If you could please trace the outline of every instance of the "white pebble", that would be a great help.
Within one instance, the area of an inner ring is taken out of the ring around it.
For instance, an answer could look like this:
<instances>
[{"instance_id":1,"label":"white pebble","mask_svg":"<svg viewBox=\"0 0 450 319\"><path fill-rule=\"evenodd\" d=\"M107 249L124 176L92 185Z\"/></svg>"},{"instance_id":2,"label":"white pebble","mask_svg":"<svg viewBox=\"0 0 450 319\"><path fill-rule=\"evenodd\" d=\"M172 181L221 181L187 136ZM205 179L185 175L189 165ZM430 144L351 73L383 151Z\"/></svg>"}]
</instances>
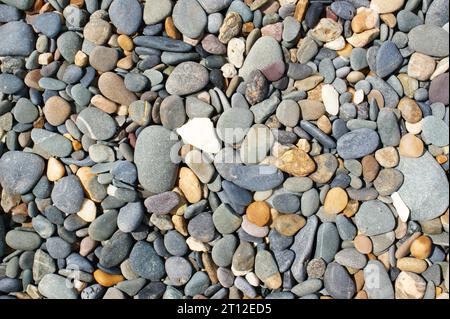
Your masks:
<instances>
[{"instance_id":1,"label":"white pebble","mask_svg":"<svg viewBox=\"0 0 450 319\"><path fill-rule=\"evenodd\" d=\"M331 115L337 115L339 111L339 95L332 85L328 84L324 84L322 88L322 98L326 111Z\"/></svg>"},{"instance_id":2,"label":"white pebble","mask_svg":"<svg viewBox=\"0 0 450 319\"><path fill-rule=\"evenodd\" d=\"M194 118L181 127L176 130L186 144L190 144L196 147L205 152L214 154L219 152L221 149L221 144L216 134L212 121L208 118Z\"/></svg>"},{"instance_id":3,"label":"white pebble","mask_svg":"<svg viewBox=\"0 0 450 319\"><path fill-rule=\"evenodd\" d=\"M392 201L393 199L393 204L398 214L398 215L403 222L407 222L408 219L410 214L410 210L409 209L403 201L398 193L399 192L395 192L391 195Z\"/></svg>"}]
</instances>

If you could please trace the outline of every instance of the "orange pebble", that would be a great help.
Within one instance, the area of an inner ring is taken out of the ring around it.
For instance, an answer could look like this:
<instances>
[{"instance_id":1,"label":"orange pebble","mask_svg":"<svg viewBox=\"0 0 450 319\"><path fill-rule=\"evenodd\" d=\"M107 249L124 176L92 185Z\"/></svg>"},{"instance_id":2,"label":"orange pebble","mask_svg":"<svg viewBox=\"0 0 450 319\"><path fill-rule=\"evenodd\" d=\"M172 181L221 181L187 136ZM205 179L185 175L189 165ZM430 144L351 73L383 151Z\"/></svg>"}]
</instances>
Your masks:
<instances>
[{"instance_id":1,"label":"orange pebble","mask_svg":"<svg viewBox=\"0 0 450 319\"><path fill-rule=\"evenodd\" d=\"M105 287L110 287L115 285L120 282L124 281L126 279L121 275L112 275L102 271L103 270L97 269L93 274L96 281L96 282Z\"/></svg>"}]
</instances>

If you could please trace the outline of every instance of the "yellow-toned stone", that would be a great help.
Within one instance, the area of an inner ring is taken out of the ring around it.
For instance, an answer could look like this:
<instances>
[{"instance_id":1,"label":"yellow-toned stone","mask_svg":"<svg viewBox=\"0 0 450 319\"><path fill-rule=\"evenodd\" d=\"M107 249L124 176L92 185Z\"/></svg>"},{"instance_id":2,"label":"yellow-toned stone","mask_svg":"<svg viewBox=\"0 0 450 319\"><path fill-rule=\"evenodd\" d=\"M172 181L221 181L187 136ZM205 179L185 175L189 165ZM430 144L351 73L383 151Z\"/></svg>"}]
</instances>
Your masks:
<instances>
[{"instance_id":1,"label":"yellow-toned stone","mask_svg":"<svg viewBox=\"0 0 450 319\"><path fill-rule=\"evenodd\" d=\"M349 58L353 49L353 47L350 43L346 43L344 48L341 50L337 51L337 53L339 56Z\"/></svg>"},{"instance_id":2,"label":"yellow-toned stone","mask_svg":"<svg viewBox=\"0 0 450 319\"><path fill-rule=\"evenodd\" d=\"M186 199L189 203L196 203L200 201L202 197L202 192L200 182L195 174L190 169L186 167L182 167L179 172L178 185L184 195Z\"/></svg>"},{"instance_id":3,"label":"yellow-toned stone","mask_svg":"<svg viewBox=\"0 0 450 319\"><path fill-rule=\"evenodd\" d=\"M122 34L118 36L117 40L118 44L123 50L128 51L132 51L134 47L134 45L133 41L129 36Z\"/></svg>"},{"instance_id":4,"label":"yellow-toned stone","mask_svg":"<svg viewBox=\"0 0 450 319\"><path fill-rule=\"evenodd\" d=\"M309 0L299 0L296 5L295 11L294 13L294 17L297 21L302 22L305 16L309 2Z\"/></svg>"},{"instance_id":5,"label":"yellow-toned stone","mask_svg":"<svg viewBox=\"0 0 450 319\"><path fill-rule=\"evenodd\" d=\"M357 13L352 20L351 25L352 29L355 33L359 33L375 28L378 22L379 18L377 13L371 9L369 8L362 7L358 8Z\"/></svg>"},{"instance_id":6,"label":"yellow-toned stone","mask_svg":"<svg viewBox=\"0 0 450 319\"><path fill-rule=\"evenodd\" d=\"M433 245L432 241L428 236L422 235L413 241L410 248L411 255L419 259L425 259L429 257L432 251Z\"/></svg>"},{"instance_id":7,"label":"yellow-toned stone","mask_svg":"<svg viewBox=\"0 0 450 319\"><path fill-rule=\"evenodd\" d=\"M404 73L400 73L402 74L397 75L397 77L401 83L404 91L404 93L407 97L411 98L415 97L414 96L415 91L419 88L419 83L417 79L411 77Z\"/></svg>"},{"instance_id":8,"label":"yellow-toned stone","mask_svg":"<svg viewBox=\"0 0 450 319\"><path fill-rule=\"evenodd\" d=\"M346 217L350 218L355 215L359 208L359 202L355 200L349 200L347 205L344 210L343 213Z\"/></svg>"},{"instance_id":9,"label":"yellow-toned stone","mask_svg":"<svg viewBox=\"0 0 450 319\"><path fill-rule=\"evenodd\" d=\"M181 234L184 236L188 236L187 223L184 217L184 216L177 215L173 215L172 217L172 221L176 230Z\"/></svg>"},{"instance_id":10,"label":"yellow-toned stone","mask_svg":"<svg viewBox=\"0 0 450 319\"><path fill-rule=\"evenodd\" d=\"M121 275L112 275L102 271L103 270L97 269L93 274L96 281L96 282L105 287L111 287L115 285L120 282L124 281L126 279Z\"/></svg>"},{"instance_id":11,"label":"yellow-toned stone","mask_svg":"<svg viewBox=\"0 0 450 319\"><path fill-rule=\"evenodd\" d=\"M330 134L332 130L332 126L330 121L326 115L322 115L318 120L317 123L317 127L321 130L326 134Z\"/></svg>"},{"instance_id":12,"label":"yellow-toned stone","mask_svg":"<svg viewBox=\"0 0 450 319\"><path fill-rule=\"evenodd\" d=\"M247 207L246 211L246 215L249 221L254 224L260 227L264 226L269 222L271 214L270 211L270 207L266 202L262 201L257 201L252 203Z\"/></svg>"},{"instance_id":13,"label":"yellow-toned stone","mask_svg":"<svg viewBox=\"0 0 450 319\"><path fill-rule=\"evenodd\" d=\"M306 223L305 218L299 215L295 214L281 214L276 217L273 223L273 227L281 234L285 236L294 236Z\"/></svg>"},{"instance_id":14,"label":"yellow-toned stone","mask_svg":"<svg viewBox=\"0 0 450 319\"><path fill-rule=\"evenodd\" d=\"M380 18L388 27L393 28L396 26L397 22L396 16L394 14L390 13L385 13L387 14L382 14L381 13Z\"/></svg>"},{"instance_id":15,"label":"yellow-toned stone","mask_svg":"<svg viewBox=\"0 0 450 319\"><path fill-rule=\"evenodd\" d=\"M285 152L276 162L276 167L285 172L298 177L307 176L315 171L316 167L315 163L307 153L300 149L296 148Z\"/></svg>"},{"instance_id":16,"label":"yellow-toned stone","mask_svg":"<svg viewBox=\"0 0 450 319\"><path fill-rule=\"evenodd\" d=\"M354 33L351 37L347 38L347 42L349 42L353 47L357 47L359 48L364 47L371 42L376 38L377 38L380 32L378 28L374 28L374 29L367 30L360 33Z\"/></svg>"},{"instance_id":17,"label":"yellow-toned stone","mask_svg":"<svg viewBox=\"0 0 450 319\"><path fill-rule=\"evenodd\" d=\"M48 180L53 182L58 180L64 176L65 174L65 169L63 164L58 160L56 158L50 157L48 161L47 168L47 176Z\"/></svg>"},{"instance_id":18,"label":"yellow-toned stone","mask_svg":"<svg viewBox=\"0 0 450 319\"><path fill-rule=\"evenodd\" d=\"M397 268L403 271L406 271L416 273L423 273L428 267L428 263L424 260L412 257L404 257L397 260Z\"/></svg>"},{"instance_id":19,"label":"yellow-toned stone","mask_svg":"<svg viewBox=\"0 0 450 319\"><path fill-rule=\"evenodd\" d=\"M341 212L347 207L348 201L348 196L345 190L339 187L336 187L329 190L325 198L324 207L325 212L331 214L337 214Z\"/></svg>"},{"instance_id":20,"label":"yellow-toned stone","mask_svg":"<svg viewBox=\"0 0 450 319\"><path fill-rule=\"evenodd\" d=\"M165 30L167 34L168 37L174 39L181 39L182 37L180 33L176 28L173 22L172 16L171 18L170 16L165 19Z\"/></svg>"},{"instance_id":21,"label":"yellow-toned stone","mask_svg":"<svg viewBox=\"0 0 450 319\"><path fill-rule=\"evenodd\" d=\"M86 67L88 63L89 59L87 55L82 51L81 50L77 52L74 58L74 64L80 67Z\"/></svg>"},{"instance_id":22,"label":"yellow-toned stone","mask_svg":"<svg viewBox=\"0 0 450 319\"><path fill-rule=\"evenodd\" d=\"M412 99L408 97L404 97L399 101L398 108L401 112L402 117L408 122L413 124L419 122L422 118L422 113L421 109L416 102Z\"/></svg>"}]
</instances>

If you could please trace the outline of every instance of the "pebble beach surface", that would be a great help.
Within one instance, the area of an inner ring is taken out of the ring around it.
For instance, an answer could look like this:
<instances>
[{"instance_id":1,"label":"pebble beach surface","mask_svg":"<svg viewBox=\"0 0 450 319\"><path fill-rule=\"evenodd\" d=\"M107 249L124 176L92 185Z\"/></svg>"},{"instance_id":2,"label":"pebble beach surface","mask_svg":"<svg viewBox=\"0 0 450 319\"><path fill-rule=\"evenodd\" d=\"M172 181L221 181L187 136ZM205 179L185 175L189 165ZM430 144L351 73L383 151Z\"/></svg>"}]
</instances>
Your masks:
<instances>
[{"instance_id":1,"label":"pebble beach surface","mask_svg":"<svg viewBox=\"0 0 450 319\"><path fill-rule=\"evenodd\" d=\"M449 125L449 0L441 0L87 0L0 0L0 299L427 299L449 299Z\"/></svg>"}]
</instances>

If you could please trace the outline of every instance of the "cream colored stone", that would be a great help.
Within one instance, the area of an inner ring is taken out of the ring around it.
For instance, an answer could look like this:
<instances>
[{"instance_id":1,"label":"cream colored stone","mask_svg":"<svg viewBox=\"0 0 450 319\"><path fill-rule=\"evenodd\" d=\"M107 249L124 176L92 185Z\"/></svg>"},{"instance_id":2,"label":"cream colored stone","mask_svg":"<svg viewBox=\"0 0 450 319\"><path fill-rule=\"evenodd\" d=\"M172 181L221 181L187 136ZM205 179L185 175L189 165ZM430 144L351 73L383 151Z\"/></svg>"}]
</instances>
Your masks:
<instances>
[{"instance_id":1,"label":"cream colored stone","mask_svg":"<svg viewBox=\"0 0 450 319\"><path fill-rule=\"evenodd\" d=\"M87 222L91 222L95 220L97 212L97 208L95 203L92 200L88 199L84 199L83 203L80 210L76 214L82 219Z\"/></svg>"},{"instance_id":2,"label":"cream colored stone","mask_svg":"<svg viewBox=\"0 0 450 319\"><path fill-rule=\"evenodd\" d=\"M53 182L58 180L64 176L65 174L65 169L63 164L58 160L56 158L50 157L48 161L47 168L47 177L49 181Z\"/></svg>"}]
</instances>

